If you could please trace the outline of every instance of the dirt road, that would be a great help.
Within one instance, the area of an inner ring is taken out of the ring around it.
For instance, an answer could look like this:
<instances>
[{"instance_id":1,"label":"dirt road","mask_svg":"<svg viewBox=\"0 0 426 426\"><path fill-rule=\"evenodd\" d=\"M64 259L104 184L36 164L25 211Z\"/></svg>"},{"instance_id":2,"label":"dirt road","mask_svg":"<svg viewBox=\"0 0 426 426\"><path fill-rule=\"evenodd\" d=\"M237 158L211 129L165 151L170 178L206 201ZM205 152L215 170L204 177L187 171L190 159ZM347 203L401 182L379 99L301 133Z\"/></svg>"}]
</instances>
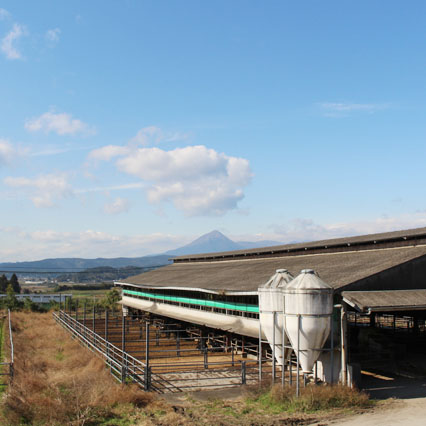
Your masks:
<instances>
[{"instance_id":1,"label":"dirt road","mask_svg":"<svg viewBox=\"0 0 426 426\"><path fill-rule=\"evenodd\" d=\"M378 407L371 412L357 415L349 417L343 420L339 420L329 423L330 426L389 426L397 425L412 426L426 426L426 379L403 378L394 376L386 380L379 380L375 378L363 378L366 382L365 387L372 397L378 399L383 400L387 398L397 398L386 403L382 406L378 403Z\"/></svg>"},{"instance_id":2,"label":"dirt road","mask_svg":"<svg viewBox=\"0 0 426 426\"><path fill-rule=\"evenodd\" d=\"M397 400L388 407L386 408L375 410L374 412L353 416L342 421L332 422L331 421L330 426L388 426L392 425L417 426L426 426L426 398L417 398L415 399Z\"/></svg>"}]
</instances>

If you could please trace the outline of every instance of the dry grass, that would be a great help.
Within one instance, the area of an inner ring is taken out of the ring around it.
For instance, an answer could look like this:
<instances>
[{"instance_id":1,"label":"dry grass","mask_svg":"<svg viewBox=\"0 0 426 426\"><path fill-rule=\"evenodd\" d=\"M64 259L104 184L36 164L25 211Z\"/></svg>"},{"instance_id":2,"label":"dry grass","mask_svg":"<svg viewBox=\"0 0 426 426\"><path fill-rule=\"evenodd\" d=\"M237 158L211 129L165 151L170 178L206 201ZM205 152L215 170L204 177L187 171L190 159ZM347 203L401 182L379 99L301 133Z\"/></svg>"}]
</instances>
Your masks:
<instances>
[{"instance_id":1,"label":"dry grass","mask_svg":"<svg viewBox=\"0 0 426 426\"><path fill-rule=\"evenodd\" d=\"M142 407L152 402L153 397L134 386L121 386L117 384L106 369L104 363L89 351L83 348L55 323L51 314L21 313L13 313L13 325L15 352L15 377L4 401L4 423L12 425L22 424L69 425L97 424L110 418L117 417L117 410L127 404L133 407Z\"/></svg>"},{"instance_id":2,"label":"dry grass","mask_svg":"<svg viewBox=\"0 0 426 426\"><path fill-rule=\"evenodd\" d=\"M300 396L296 398L295 391L295 386L291 387L283 387L280 385L276 385L267 390L258 387L254 387L249 391L248 400L258 404L273 413L284 411L290 413L312 413L320 411L324 411L340 409L351 409L368 408L372 404L367 394L345 386L336 385L332 386L328 385L309 385L300 389Z\"/></svg>"},{"instance_id":3,"label":"dry grass","mask_svg":"<svg viewBox=\"0 0 426 426\"><path fill-rule=\"evenodd\" d=\"M122 426L145 425L149 426L240 425L305 425L316 419L323 419L328 409L362 407L369 405L367 396L345 388L331 387L308 387L302 390L302 397L296 401L293 390L282 390L280 386L259 388L236 400L222 399L227 396L220 391L217 399L202 401L188 398L185 402L172 405L134 386L121 386L112 377L102 361L71 338L69 334L54 322L51 314L29 313L13 313L13 326L15 350L15 379L5 396L0 417L0 425L97 425Z\"/></svg>"}]
</instances>

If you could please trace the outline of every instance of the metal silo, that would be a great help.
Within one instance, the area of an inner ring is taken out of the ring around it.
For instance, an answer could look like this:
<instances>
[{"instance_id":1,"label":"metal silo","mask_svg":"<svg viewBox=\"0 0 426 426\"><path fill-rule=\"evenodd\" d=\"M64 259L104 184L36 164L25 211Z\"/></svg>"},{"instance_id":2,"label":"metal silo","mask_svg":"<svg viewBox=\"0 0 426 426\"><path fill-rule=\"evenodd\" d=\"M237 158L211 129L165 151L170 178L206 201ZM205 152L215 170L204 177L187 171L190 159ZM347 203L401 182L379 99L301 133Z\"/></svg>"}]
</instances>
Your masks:
<instances>
[{"instance_id":1,"label":"metal silo","mask_svg":"<svg viewBox=\"0 0 426 426\"><path fill-rule=\"evenodd\" d=\"M273 357L279 365L283 365L283 333L284 335L283 324L283 291L285 287L295 277L285 269L277 269L275 274L262 286L258 288L259 304L259 315L261 331L268 341L273 353Z\"/></svg>"},{"instance_id":2,"label":"metal silo","mask_svg":"<svg viewBox=\"0 0 426 426\"><path fill-rule=\"evenodd\" d=\"M285 323L285 329L294 351L297 355L299 364L304 373L311 372L314 364L318 358L330 332L331 324L331 317L333 310L333 288L320 279L313 269L305 269L291 282L284 289L285 297L284 301Z\"/></svg>"}]
</instances>

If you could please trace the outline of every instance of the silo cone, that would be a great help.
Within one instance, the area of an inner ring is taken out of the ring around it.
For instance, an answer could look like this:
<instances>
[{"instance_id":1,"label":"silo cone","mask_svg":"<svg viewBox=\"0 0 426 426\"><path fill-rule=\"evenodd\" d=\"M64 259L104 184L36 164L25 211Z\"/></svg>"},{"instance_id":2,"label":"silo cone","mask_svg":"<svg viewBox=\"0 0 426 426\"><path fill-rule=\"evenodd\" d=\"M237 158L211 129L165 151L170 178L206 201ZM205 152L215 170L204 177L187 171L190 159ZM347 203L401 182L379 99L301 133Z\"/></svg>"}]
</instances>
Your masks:
<instances>
[{"instance_id":1,"label":"silo cone","mask_svg":"<svg viewBox=\"0 0 426 426\"><path fill-rule=\"evenodd\" d=\"M333 288L320 279L312 269L303 270L291 283L287 284L284 291L285 295L284 303L285 307L285 328L293 349L299 356L298 360L302 370L305 374L311 372L314 364L318 358L330 332L330 323L333 310Z\"/></svg>"},{"instance_id":2,"label":"silo cone","mask_svg":"<svg viewBox=\"0 0 426 426\"><path fill-rule=\"evenodd\" d=\"M275 357L277 364L282 365L283 361L282 355L283 319L282 313L283 311L283 289L289 282L293 280L293 276L285 269L278 269L274 275L270 278L266 284L258 288L259 304L259 317L263 334L265 336L273 351L274 333L275 328ZM274 325L274 316L273 312L276 312Z\"/></svg>"}]
</instances>

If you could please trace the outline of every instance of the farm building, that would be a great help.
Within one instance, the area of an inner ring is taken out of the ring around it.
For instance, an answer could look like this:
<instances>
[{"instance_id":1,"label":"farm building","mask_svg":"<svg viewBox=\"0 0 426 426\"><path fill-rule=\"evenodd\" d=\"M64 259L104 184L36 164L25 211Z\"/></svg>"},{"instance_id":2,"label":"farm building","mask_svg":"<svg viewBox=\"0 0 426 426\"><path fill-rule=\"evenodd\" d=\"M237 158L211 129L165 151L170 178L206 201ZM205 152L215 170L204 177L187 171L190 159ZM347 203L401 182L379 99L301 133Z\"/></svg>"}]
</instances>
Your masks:
<instances>
[{"instance_id":1,"label":"farm building","mask_svg":"<svg viewBox=\"0 0 426 426\"><path fill-rule=\"evenodd\" d=\"M260 326L259 318L265 309L259 301L262 288L276 271L285 269L295 277L302 270L311 269L334 290L334 303L341 303L347 307L350 325L387 328L395 332L403 324L403 328L413 330L412 336L425 329L426 307L426 228L402 231L245 250L217 253L182 256L173 259L173 264L115 283L122 288L122 309L141 311L255 339L261 334L266 341L270 340ZM363 333L350 332L351 346L359 346L359 339L363 340ZM382 340L382 347L388 350L390 345ZM373 339L371 332L367 337ZM360 354L360 360L366 354Z\"/></svg>"}]
</instances>

